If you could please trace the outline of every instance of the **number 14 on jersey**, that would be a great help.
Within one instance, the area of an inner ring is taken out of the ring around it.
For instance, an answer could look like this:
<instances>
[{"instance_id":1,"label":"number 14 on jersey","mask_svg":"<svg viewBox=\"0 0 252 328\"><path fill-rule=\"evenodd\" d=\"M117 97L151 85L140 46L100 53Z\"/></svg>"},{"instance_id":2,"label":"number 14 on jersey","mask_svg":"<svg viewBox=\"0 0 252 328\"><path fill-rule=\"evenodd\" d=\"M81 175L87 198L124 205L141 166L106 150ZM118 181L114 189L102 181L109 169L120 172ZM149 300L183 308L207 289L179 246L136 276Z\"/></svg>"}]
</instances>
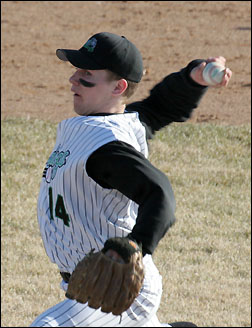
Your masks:
<instances>
[{"instance_id":1,"label":"number 14 on jersey","mask_svg":"<svg viewBox=\"0 0 252 328\"><path fill-rule=\"evenodd\" d=\"M65 225L68 226L70 221L69 216L66 211L63 198L60 194L58 194L55 207L55 212L54 210L53 195L52 191L52 187L49 187L49 203L51 220L54 220L54 213L57 218L62 219Z\"/></svg>"}]
</instances>

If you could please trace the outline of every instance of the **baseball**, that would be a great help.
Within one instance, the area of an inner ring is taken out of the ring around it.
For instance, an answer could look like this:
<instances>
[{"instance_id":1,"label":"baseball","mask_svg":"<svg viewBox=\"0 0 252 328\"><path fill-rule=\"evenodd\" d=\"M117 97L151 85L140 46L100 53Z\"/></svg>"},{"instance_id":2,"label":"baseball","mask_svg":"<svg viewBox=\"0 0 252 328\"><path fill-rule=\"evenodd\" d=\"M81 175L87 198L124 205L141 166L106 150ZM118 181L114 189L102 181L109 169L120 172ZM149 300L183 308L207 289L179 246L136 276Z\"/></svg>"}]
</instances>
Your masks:
<instances>
[{"instance_id":1,"label":"baseball","mask_svg":"<svg viewBox=\"0 0 252 328\"><path fill-rule=\"evenodd\" d=\"M215 62L209 62L205 67L203 71L203 78L208 85L214 85L219 84L222 80L224 73L225 67L219 63Z\"/></svg>"}]
</instances>

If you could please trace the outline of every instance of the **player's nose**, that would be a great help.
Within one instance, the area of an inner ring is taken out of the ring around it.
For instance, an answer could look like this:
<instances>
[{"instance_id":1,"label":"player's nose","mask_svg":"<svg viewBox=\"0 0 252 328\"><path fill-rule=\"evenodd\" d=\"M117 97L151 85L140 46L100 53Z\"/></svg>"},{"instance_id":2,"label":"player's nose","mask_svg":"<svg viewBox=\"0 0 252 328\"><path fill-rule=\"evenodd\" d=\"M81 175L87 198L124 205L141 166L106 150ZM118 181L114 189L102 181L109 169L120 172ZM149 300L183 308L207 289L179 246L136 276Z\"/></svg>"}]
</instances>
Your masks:
<instances>
[{"instance_id":1,"label":"player's nose","mask_svg":"<svg viewBox=\"0 0 252 328\"><path fill-rule=\"evenodd\" d=\"M78 80L75 72L71 77L70 75L69 81L70 83L77 86L78 84L79 86L79 78Z\"/></svg>"}]
</instances>

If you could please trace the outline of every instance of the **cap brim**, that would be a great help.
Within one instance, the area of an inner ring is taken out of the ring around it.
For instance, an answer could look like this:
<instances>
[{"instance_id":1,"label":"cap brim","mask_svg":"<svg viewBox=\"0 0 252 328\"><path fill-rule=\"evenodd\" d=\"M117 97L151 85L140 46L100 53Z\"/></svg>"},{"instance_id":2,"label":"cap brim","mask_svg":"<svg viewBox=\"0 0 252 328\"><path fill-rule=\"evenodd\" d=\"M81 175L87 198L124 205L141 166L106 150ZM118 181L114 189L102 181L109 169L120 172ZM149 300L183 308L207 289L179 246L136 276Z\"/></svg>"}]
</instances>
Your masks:
<instances>
[{"instance_id":1,"label":"cap brim","mask_svg":"<svg viewBox=\"0 0 252 328\"><path fill-rule=\"evenodd\" d=\"M69 61L73 66L84 69L96 70L101 69L105 69L105 67L101 67L100 65L95 62L89 57L78 50L62 49L56 49L56 54L59 59L63 61Z\"/></svg>"}]
</instances>

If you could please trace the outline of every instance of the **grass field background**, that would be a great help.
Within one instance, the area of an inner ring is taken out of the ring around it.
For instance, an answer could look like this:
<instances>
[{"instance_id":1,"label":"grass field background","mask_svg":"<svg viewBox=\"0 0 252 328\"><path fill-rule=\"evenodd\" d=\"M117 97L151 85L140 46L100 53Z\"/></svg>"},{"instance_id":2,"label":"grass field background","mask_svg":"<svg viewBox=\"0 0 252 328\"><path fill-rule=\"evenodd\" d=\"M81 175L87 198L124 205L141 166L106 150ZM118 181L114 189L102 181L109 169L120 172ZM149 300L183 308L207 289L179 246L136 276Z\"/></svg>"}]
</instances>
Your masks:
<instances>
[{"instance_id":1,"label":"grass field background","mask_svg":"<svg viewBox=\"0 0 252 328\"><path fill-rule=\"evenodd\" d=\"M178 220L161 241L154 254L154 260L163 278L163 296L158 315L161 322L170 322L180 320L190 320L203 327L251 327L251 159L251 134L250 125L234 126L184 123L171 125L159 132L150 144L150 159L153 164L167 174L173 187L177 203L176 216ZM42 120L22 119L2 119L1 140L1 202L2 216L1 227L2 231L1 246L1 289L1 327L27 327L40 312L64 299L64 292L58 288L61 280L56 266L49 262L43 247L38 228L36 213L36 205L43 168L54 145L57 125Z\"/></svg>"}]
</instances>

